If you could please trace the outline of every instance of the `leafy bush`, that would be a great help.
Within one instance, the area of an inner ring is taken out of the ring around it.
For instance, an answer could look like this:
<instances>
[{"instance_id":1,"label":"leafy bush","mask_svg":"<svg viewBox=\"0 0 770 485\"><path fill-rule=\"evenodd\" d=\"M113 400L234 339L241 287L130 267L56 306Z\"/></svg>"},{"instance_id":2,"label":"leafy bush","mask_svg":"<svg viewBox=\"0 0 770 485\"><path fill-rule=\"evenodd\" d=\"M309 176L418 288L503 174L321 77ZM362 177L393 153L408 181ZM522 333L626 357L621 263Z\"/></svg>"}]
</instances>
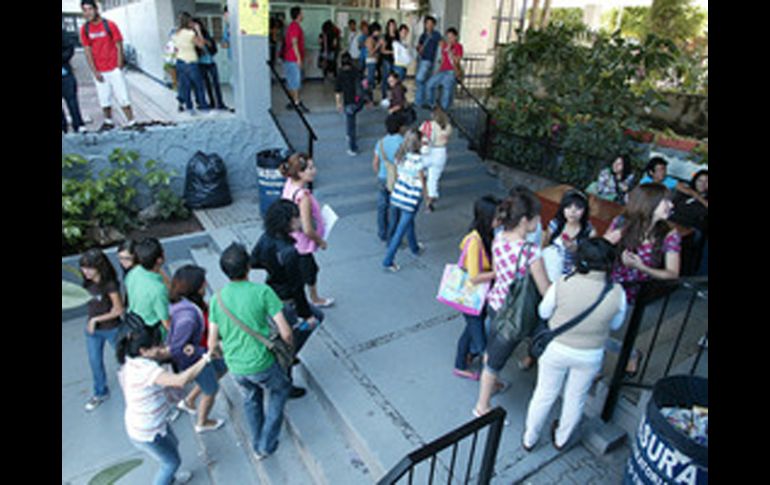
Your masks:
<instances>
[{"instance_id":1,"label":"leafy bush","mask_svg":"<svg viewBox=\"0 0 770 485\"><path fill-rule=\"evenodd\" d=\"M171 178L177 175L174 171L166 171L160 162L151 159L140 164L138 152L116 149L109 155L109 165L100 171L97 177L93 176L91 163L80 155L70 154L62 156L62 173L76 173L78 176L62 177L62 233L63 245L76 246L88 241L89 229L115 229L122 232L137 227L136 217L139 211L137 200L140 188L145 187L152 196L153 202L158 204L160 216L164 219L189 217L189 211L184 206L183 201L170 188Z\"/></svg>"}]
</instances>

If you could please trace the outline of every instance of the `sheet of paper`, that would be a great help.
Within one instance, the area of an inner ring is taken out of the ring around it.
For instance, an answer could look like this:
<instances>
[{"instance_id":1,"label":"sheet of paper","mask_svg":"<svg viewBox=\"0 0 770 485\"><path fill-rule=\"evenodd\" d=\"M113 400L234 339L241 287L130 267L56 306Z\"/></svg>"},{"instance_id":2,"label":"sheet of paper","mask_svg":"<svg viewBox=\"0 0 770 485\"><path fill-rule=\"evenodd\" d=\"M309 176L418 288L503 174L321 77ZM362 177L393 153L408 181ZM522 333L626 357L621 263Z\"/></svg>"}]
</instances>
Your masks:
<instances>
[{"instance_id":1,"label":"sheet of paper","mask_svg":"<svg viewBox=\"0 0 770 485\"><path fill-rule=\"evenodd\" d=\"M328 240L333 227L339 218L332 208L326 203L322 208L321 214L324 222L325 234L323 239Z\"/></svg>"}]
</instances>

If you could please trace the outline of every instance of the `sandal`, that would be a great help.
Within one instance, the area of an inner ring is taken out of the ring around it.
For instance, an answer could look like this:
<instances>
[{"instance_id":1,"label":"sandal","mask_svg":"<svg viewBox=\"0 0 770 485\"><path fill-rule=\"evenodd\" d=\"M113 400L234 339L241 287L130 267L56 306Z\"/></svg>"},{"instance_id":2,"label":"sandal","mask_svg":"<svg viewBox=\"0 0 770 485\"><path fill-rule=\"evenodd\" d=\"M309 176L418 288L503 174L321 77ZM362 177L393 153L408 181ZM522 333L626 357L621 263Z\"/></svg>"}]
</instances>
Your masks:
<instances>
[{"instance_id":1,"label":"sandal","mask_svg":"<svg viewBox=\"0 0 770 485\"><path fill-rule=\"evenodd\" d=\"M469 379L474 381L478 381L480 377L480 373L466 370L455 369L452 370L452 374L458 377Z\"/></svg>"},{"instance_id":2,"label":"sandal","mask_svg":"<svg viewBox=\"0 0 770 485\"><path fill-rule=\"evenodd\" d=\"M334 298L328 298L323 300L323 303L312 302L313 305L319 308L327 308L333 306L334 302L335 302Z\"/></svg>"}]
</instances>

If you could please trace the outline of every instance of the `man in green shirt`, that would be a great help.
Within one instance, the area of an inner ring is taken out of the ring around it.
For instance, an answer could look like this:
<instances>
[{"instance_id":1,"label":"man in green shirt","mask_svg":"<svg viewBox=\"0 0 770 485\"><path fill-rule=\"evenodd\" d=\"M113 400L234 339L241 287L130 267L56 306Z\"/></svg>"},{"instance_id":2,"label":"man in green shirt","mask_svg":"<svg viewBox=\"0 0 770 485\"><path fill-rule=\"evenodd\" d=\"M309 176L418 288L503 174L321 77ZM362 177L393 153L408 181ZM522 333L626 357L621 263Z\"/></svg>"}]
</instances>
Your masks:
<instances>
[{"instance_id":1,"label":"man in green shirt","mask_svg":"<svg viewBox=\"0 0 770 485\"><path fill-rule=\"evenodd\" d=\"M215 348L220 334L224 358L229 370L244 392L244 409L251 435L253 449L257 459L263 459L276 451L283 417L283 410L292 386L289 378L276 361L272 353L258 340L247 333L226 315L216 298L212 298L209 314L209 348ZM271 334L267 317L271 316L276 324L281 338L288 343L293 343L292 330L282 312L283 303L272 289L264 284L256 284L248 281L249 255L244 245L233 243L221 254L220 267L231 281L221 291L222 302L229 312L255 331L267 337ZM263 412L264 389L269 393L267 412Z\"/></svg>"},{"instance_id":2,"label":"man in green shirt","mask_svg":"<svg viewBox=\"0 0 770 485\"><path fill-rule=\"evenodd\" d=\"M164 339L166 334L170 329L168 290L160 271L164 261L164 251L159 241L155 238L146 238L136 245L135 253L139 264L130 270L124 279L129 303L128 311L138 314L148 326L158 328ZM156 326L161 323L161 327Z\"/></svg>"}]
</instances>

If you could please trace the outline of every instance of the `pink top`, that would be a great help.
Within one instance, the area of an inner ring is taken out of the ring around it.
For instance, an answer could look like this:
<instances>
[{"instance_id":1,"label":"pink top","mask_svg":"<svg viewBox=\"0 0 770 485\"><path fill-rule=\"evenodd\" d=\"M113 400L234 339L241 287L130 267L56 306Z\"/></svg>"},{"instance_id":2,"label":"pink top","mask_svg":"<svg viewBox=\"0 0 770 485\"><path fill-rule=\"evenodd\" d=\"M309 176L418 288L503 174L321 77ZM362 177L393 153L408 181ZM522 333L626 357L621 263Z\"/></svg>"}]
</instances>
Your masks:
<instances>
[{"instance_id":1,"label":"pink top","mask_svg":"<svg viewBox=\"0 0 770 485\"><path fill-rule=\"evenodd\" d=\"M282 199L291 200L299 206L302 199L306 196L310 198L312 219L316 232L323 238L325 234L325 229L320 207L319 203L309 190L303 186L289 178L285 184L282 194ZM318 247L316 243L301 231L291 232L291 236L296 240L295 246L299 254L307 254L314 253Z\"/></svg>"},{"instance_id":2,"label":"pink top","mask_svg":"<svg viewBox=\"0 0 770 485\"><path fill-rule=\"evenodd\" d=\"M664 239L661 249L662 254L654 255L653 250L654 246L653 242L647 242L642 244L634 251L641 259L646 266L654 268L660 266L660 262L667 253L672 252L679 253L681 250L681 235L676 231L671 231ZM623 283L629 283L645 281L652 278L648 275L640 271L626 266L621 263L616 263L612 272L612 278L614 282ZM633 304L639 291L639 286L635 285L624 285L628 303ZM619 228L622 222L622 217L619 216L614 219L607 232L613 231Z\"/></svg>"},{"instance_id":3,"label":"pink top","mask_svg":"<svg viewBox=\"0 0 770 485\"><path fill-rule=\"evenodd\" d=\"M287 28L285 39L284 54L284 60L288 62L298 62L298 60L292 44L294 39L297 39L299 53L303 60L305 56L304 41L304 33L299 23L295 21L292 21Z\"/></svg>"},{"instance_id":4,"label":"pink top","mask_svg":"<svg viewBox=\"0 0 770 485\"><path fill-rule=\"evenodd\" d=\"M511 242L503 238L501 233L494 237L492 246L493 264L495 275L495 282L487 297L490 306L496 311L502 307L512 282L517 279L526 276L530 265L542 256L539 248L533 244L528 245L527 252L523 255L517 270L516 266L519 255L527 241L523 240Z\"/></svg>"}]
</instances>

